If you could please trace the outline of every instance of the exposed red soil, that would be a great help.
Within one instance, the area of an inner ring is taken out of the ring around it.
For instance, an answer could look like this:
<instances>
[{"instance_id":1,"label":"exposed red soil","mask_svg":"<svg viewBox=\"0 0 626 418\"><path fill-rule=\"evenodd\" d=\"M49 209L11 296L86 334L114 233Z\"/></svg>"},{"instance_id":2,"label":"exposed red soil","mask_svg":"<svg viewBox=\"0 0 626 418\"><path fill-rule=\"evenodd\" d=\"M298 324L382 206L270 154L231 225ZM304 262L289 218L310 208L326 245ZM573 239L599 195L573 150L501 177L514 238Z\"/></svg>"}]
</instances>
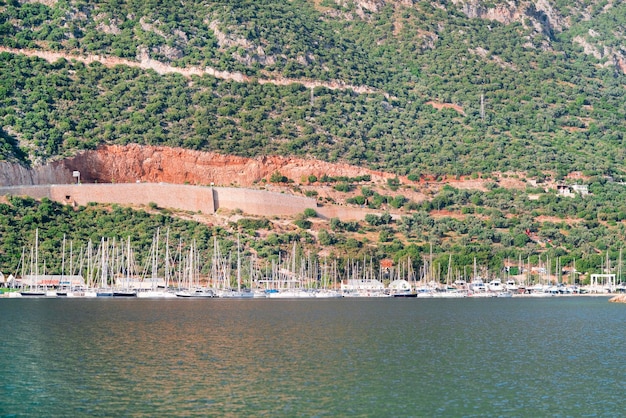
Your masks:
<instances>
[{"instance_id":1,"label":"exposed red soil","mask_svg":"<svg viewBox=\"0 0 626 418\"><path fill-rule=\"evenodd\" d=\"M428 105L434 106L433 107L438 110L446 108L450 108L456 111L461 115L465 115L464 111L462 107L456 104L448 103L442 103L430 101L426 102L427 106Z\"/></svg>"}]
</instances>

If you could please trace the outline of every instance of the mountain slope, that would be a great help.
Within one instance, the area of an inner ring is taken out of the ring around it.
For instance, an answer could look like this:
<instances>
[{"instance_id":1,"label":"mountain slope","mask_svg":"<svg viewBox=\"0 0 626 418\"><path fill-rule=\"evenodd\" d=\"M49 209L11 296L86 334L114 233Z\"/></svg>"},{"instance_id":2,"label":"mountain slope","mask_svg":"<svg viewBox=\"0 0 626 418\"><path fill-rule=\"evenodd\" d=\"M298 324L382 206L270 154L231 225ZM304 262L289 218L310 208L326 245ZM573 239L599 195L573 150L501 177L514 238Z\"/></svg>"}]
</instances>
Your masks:
<instances>
[{"instance_id":1,"label":"mountain slope","mask_svg":"<svg viewBox=\"0 0 626 418\"><path fill-rule=\"evenodd\" d=\"M510 1L363 1L345 2L300 0L288 2L263 1L223 2L141 2L134 1L17 3L0 6L0 42L14 50L60 51L69 59L52 64L5 53L0 58L3 137L19 143L35 162L103 143L140 143L177 146L249 156L269 154L312 156L331 161L342 160L402 174L437 173L462 174L500 170L549 170L562 175L575 170L597 173L619 173L624 162L623 140L624 122L623 22L626 9L620 2ZM71 62L72 53L117 57L140 62L149 58L179 68L210 66L216 70L242 74L242 83L209 77L162 75L121 66L110 68ZM317 87L312 92L302 85L274 86L256 82L284 78L362 87L366 93ZM6 158L15 153L8 145L2 155Z\"/></svg>"}]
</instances>

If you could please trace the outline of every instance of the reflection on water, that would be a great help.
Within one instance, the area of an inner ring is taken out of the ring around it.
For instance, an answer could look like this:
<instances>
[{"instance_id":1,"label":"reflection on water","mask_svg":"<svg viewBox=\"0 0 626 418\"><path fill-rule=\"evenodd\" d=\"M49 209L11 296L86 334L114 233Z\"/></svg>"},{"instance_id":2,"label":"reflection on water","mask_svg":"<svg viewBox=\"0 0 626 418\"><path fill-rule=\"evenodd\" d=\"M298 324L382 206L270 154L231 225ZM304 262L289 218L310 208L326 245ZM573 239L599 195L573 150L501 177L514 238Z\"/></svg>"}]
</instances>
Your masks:
<instances>
[{"instance_id":1,"label":"reflection on water","mask_svg":"<svg viewBox=\"0 0 626 418\"><path fill-rule=\"evenodd\" d=\"M623 305L609 304L605 298L569 298L565 299L423 300L374 299L370 300L108 300L6 299L0 301L0 348L3 360L0 364L0 414L37 415L135 415L318 416L355 415L364 416L589 415L612 416L621 415L626 371L623 353L626 312Z\"/></svg>"}]
</instances>

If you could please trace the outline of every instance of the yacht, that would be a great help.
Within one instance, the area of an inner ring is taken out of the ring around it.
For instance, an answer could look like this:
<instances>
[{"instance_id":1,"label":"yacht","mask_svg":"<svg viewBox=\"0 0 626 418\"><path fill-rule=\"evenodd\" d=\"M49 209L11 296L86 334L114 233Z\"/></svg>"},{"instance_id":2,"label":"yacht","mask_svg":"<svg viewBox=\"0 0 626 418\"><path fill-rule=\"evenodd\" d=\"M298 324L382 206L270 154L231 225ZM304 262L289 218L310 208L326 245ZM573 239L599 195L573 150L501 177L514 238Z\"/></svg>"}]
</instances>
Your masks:
<instances>
[{"instance_id":1,"label":"yacht","mask_svg":"<svg viewBox=\"0 0 626 418\"><path fill-rule=\"evenodd\" d=\"M519 289L519 287L513 279L510 279L506 281L505 285L505 289L508 291L515 293L517 293Z\"/></svg>"},{"instance_id":2,"label":"yacht","mask_svg":"<svg viewBox=\"0 0 626 418\"><path fill-rule=\"evenodd\" d=\"M504 288L500 279L497 278L492 280L488 283L488 290L492 292L499 292L503 291Z\"/></svg>"},{"instance_id":3,"label":"yacht","mask_svg":"<svg viewBox=\"0 0 626 418\"><path fill-rule=\"evenodd\" d=\"M177 297L190 298L213 298L217 297L216 293L212 290L207 288L195 288L197 289L179 291L176 294Z\"/></svg>"}]
</instances>

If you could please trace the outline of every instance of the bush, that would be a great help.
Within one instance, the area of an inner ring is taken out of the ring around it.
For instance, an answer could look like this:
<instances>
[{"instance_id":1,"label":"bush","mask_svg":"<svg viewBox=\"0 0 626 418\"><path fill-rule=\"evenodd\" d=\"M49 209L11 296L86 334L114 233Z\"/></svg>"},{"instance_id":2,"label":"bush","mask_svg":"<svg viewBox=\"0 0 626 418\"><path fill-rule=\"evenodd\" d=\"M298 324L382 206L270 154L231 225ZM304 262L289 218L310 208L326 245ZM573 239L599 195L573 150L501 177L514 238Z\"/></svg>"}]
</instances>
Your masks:
<instances>
[{"instance_id":1,"label":"bush","mask_svg":"<svg viewBox=\"0 0 626 418\"><path fill-rule=\"evenodd\" d=\"M366 214L364 219L365 219L366 222L373 226L376 226L381 224L381 218L378 216L374 214Z\"/></svg>"},{"instance_id":2,"label":"bush","mask_svg":"<svg viewBox=\"0 0 626 418\"><path fill-rule=\"evenodd\" d=\"M346 201L351 204L355 204L360 206L364 205L366 200L364 196L360 195L359 195L352 198L348 198Z\"/></svg>"},{"instance_id":3,"label":"bush","mask_svg":"<svg viewBox=\"0 0 626 418\"><path fill-rule=\"evenodd\" d=\"M401 195L397 195L399 196L394 197L389 203L392 207L397 209L403 206L407 199L403 196Z\"/></svg>"},{"instance_id":4,"label":"bush","mask_svg":"<svg viewBox=\"0 0 626 418\"><path fill-rule=\"evenodd\" d=\"M270 180L271 183L284 183L288 182L288 178L280 173L281 172L276 171L271 175Z\"/></svg>"},{"instance_id":5,"label":"bush","mask_svg":"<svg viewBox=\"0 0 626 418\"><path fill-rule=\"evenodd\" d=\"M379 242L384 243L390 241L392 237L392 233L387 229L384 229L380 231L378 240Z\"/></svg>"},{"instance_id":6,"label":"bush","mask_svg":"<svg viewBox=\"0 0 626 418\"><path fill-rule=\"evenodd\" d=\"M343 226L341 220L338 218L331 218L330 221L330 226L331 230L336 231L340 230Z\"/></svg>"},{"instance_id":7,"label":"bush","mask_svg":"<svg viewBox=\"0 0 626 418\"><path fill-rule=\"evenodd\" d=\"M310 229L312 225L312 222L306 219L298 219L294 221L294 224L300 228L305 229Z\"/></svg>"},{"instance_id":8,"label":"bush","mask_svg":"<svg viewBox=\"0 0 626 418\"><path fill-rule=\"evenodd\" d=\"M318 234L318 243L321 245L331 245L335 244L337 240L336 239L334 235L325 230L321 230Z\"/></svg>"},{"instance_id":9,"label":"bush","mask_svg":"<svg viewBox=\"0 0 626 418\"><path fill-rule=\"evenodd\" d=\"M335 185L334 189L340 192L349 192L353 189L352 185L346 182L341 182L336 185Z\"/></svg>"},{"instance_id":10,"label":"bush","mask_svg":"<svg viewBox=\"0 0 626 418\"><path fill-rule=\"evenodd\" d=\"M374 192L370 187L364 186L361 187L361 192L363 196L368 197L370 197L374 195Z\"/></svg>"},{"instance_id":11,"label":"bush","mask_svg":"<svg viewBox=\"0 0 626 418\"><path fill-rule=\"evenodd\" d=\"M390 188L391 190L395 191L399 188L400 184L400 182L398 178L397 177L393 178L387 179L387 184Z\"/></svg>"},{"instance_id":12,"label":"bush","mask_svg":"<svg viewBox=\"0 0 626 418\"><path fill-rule=\"evenodd\" d=\"M270 223L268 219L262 219L242 218L237 221L237 225L242 228L248 230L270 229Z\"/></svg>"}]
</instances>

